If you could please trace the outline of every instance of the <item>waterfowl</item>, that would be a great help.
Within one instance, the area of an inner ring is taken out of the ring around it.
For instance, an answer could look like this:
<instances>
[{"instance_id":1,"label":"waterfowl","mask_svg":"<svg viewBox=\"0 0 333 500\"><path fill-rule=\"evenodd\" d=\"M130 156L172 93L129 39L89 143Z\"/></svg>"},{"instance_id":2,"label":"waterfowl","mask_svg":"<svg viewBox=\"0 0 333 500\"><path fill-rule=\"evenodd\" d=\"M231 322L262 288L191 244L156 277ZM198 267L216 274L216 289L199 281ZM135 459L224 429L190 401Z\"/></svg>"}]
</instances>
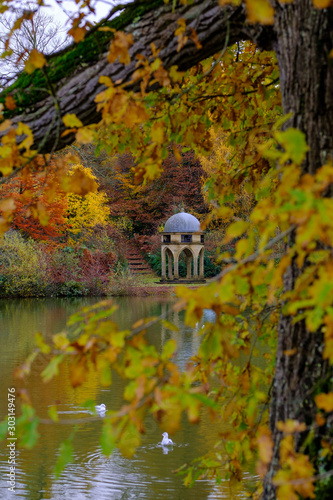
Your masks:
<instances>
[{"instance_id":1,"label":"waterfowl","mask_svg":"<svg viewBox=\"0 0 333 500\"><path fill-rule=\"evenodd\" d=\"M101 405L96 405L95 408L97 412L104 412L106 411L106 407L105 404L99 404Z\"/></svg>"},{"instance_id":2,"label":"waterfowl","mask_svg":"<svg viewBox=\"0 0 333 500\"><path fill-rule=\"evenodd\" d=\"M165 432L161 435L163 436L162 443L161 441L162 446L171 445L173 445L174 444L172 440L168 437L168 433L166 432Z\"/></svg>"}]
</instances>

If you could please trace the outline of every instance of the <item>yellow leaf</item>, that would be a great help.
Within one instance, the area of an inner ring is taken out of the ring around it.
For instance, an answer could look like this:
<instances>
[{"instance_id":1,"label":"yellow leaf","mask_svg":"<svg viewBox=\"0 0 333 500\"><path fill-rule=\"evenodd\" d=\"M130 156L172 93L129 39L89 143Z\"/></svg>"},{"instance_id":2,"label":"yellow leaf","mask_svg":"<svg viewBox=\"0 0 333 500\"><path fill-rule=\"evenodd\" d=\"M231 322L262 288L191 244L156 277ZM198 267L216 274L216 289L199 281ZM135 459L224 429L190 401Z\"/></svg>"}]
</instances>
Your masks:
<instances>
[{"instance_id":1,"label":"yellow leaf","mask_svg":"<svg viewBox=\"0 0 333 500\"><path fill-rule=\"evenodd\" d=\"M313 4L315 8L320 9L324 9L333 6L333 1L331 0L313 0Z\"/></svg>"},{"instance_id":2,"label":"yellow leaf","mask_svg":"<svg viewBox=\"0 0 333 500\"><path fill-rule=\"evenodd\" d=\"M93 140L94 134L94 130L87 127L85 127L79 129L76 134L76 139L79 143L84 144L91 143Z\"/></svg>"},{"instance_id":3,"label":"yellow leaf","mask_svg":"<svg viewBox=\"0 0 333 500\"><path fill-rule=\"evenodd\" d=\"M315 399L316 404L318 408L325 410L327 413L333 411L333 392L331 392L327 394L322 393L316 396Z\"/></svg>"},{"instance_id":4,"label":"yellow leaf","mask_svg":"<svg viewBox=\"0 0 333 500\"><path fill-rule=\"evenodd\" d=\"M245 3L246 4L247 18L250 23L259 23L265 25L270 25L274 23L274 10L268 1L269 0L246 0Z\"/></svg>"},{"instance_id":5,"label":"yellow leaf","mask_svg":"<svg viewBox=\"0 0 333 500\"><path fill-rule=\"evenodd\" d=\"M11 121L7 119L8 120L3 121L0 125L0 132L6 131L10 127L12 123Z\"/></svg>"},{"instance_id":6,"label":"yellow leaf","mask_svg":"<svg viewBox=\"0 0 333 500\"><path fill-rule=\"evenodd\" d=\"M68 32L68 34L72 36L75 42L77 43L83 40L85 36L86 30L86 28L84 27L72 27Z\"/></svg>"},{"instance_id":7,"label":"yellow leaf","mask_svg":"<svg viewBox=\"0 0 333 500\"><path fill-rule=\"evenodd\" d=\"M101 75L99 79L99 83L103 84L108 87L113 87L113 85L112 81L109 77Z\"/></svg>"},{"instance_id":8,"label":"yellow leaf","mask_svg":"<svg viewBox=\"0 0 333 500\"><path fill-rule=\"evenodd\" d=\"M226 243L230 241L235 238L240 236L245 232L249 225L249 223L245 221L238 221L236 222L231 224L228 228L226 234L225 241Z\"/></svg>"},{"instance_id":9,"label":"yellow leaf","mask_svg":"<svg viewBox=\"0 0 333 500\"><path fill-rule=\"evenodd\" d=\"M260 476L263 477L267 471L267 465L271 462L273 454L273 444L274 444L272 439L270 430L266 426L259 429L259 434L257 439L258 447L259 460L261 461L257 465L257 471Z\"/></svg>"},{"instance_id":10,"label":"yellow leaf","mask_svg":"<svg viewBox=\"0 0 333 500\"><path fill-rule=\"evenodd\" d=\"M227 5L229 4L236 5L236 6L241 4L241 0L218 0L218 4L221 6Z\"/></svg>"},{"instance_id":11,"label":"yellow leaf","mask_svg":"<svg viewBox=\"0 0 333 500\"><path fill-rule=\"evenodd\" d=\"M51 347L47 344L45 342L43 335L39 332L38 331L35 335L35 342L37 346L43 354L47 354L50 353L51 349Z\"/></svg>"},{"instance_id":12,"label":"yellow leaf","mask_svg":"<svg viewBox=\"0 0 333 500\"><path fill-rule=\"evenodd\" d=\"M292 356L296 354L297 352L297 348L292 348L294 349L284 350L283 353L285 356Z\"/></svg>"},{"instance_id":13,"label":"yellow leaf","mask_svg":"<svg viewBox=\"0 0 333 500\"><path fill-rule=\"evenodd\" d=\"M62 184L63 188L66 192L69 192L84 196L91 192L95 192L97 188L96 181L90 176L85 173L83 169L77 168L70 177L62 180Z\"/></svg>"},{"instance_id":14,"label":"yellow leaf","mask_svg":"<svg viewBox=\"0 0 333 500\"><path fill-rule=\"evenodd\" d=\"M306 425L303 423L296 420L294 420L288 419L288 420L284 422L280 421L277 424L277 429L282 432L286 434L292 434L296 432L302 432L306 429Z\"/></svg>"},{"instance_id":15,"label":"yellow leaf","mask_svg":"<svg viewBox=\"0 0 333 500\"><path fill-rule=\"evenodd\" d=\"M179 82L183 79L185 74L184 72L180 72L177 70L178 66L171 66L171 68L169 70L169 75L170 79L174 82Z\"/></svg>"},{"instance_id":16,"label":"yellow leaf","mask_svg":"<svg viewBox=\"0 0 333 500\"><path fill-rule=\"evenodd\" d=\"M9 230L10 226L10 222L2 217L0 217L0 235L2 236L5 232Z\"/></svg>"},{"instance_id":17,"label":"yellow leaf","mask_svg":"<svg viewBox=\"0 0 333 500\"><path fill-rule=\"evenodd\" d=\"M22 122L19 122L18 125L16 132L18 136L24 135L26 136L24 140L20 143L20 148L26 148L28 151L33 143L33 135L31 130L29 126Z\"/></svg>"},{"instance_id":18,"label":"yellow leaf","mask_svg":"<svg viewBox=\"0 0 333 500\"><path fill-rule=\"evenodd\" d=\"M126 112L123 116L123 121L127 127L132 128L135 124L140 124L148 119L148 115L144 107L141 103L139 103L132 101L128 101Z\"/></svg>"},{"instance_id":19,"label":"yellow leaf","mask_svg":"<svg viewBox=\"0 0 333 500\"><path fill-rule=\"evenodd\" d=\"M38 51L37 49L33 49L30 54L30 55L25 64L25 71L30 74L31 73L37 68L41 68L46 64L46 60L43 54Z\"/></svg>"},{"instance_id":20,"label":"yellow leaf","mask_svg":"<svg viewBox=\"0 0 333 500\"><path fill-rule=\"evenodd\" d=\"M133 45L133 38L132 34L127 34L118 30L114 35L114 39L111 44L108 56L108 60L111 64L119 58L119 62L125 64L125 65L130 63L131 59L129 52L129 48Z\"/></svg>"},{"instance_id":21,"label":"yellow leaf","mask_svg":"<svg viewBox=\"0 0 333 500\"><path fill-rule=\"evenodd\" d=\"M15 209L16 207L15 202L13 198L7 198L0 201L0 211L4 213L12 213Z\"/></svg>"},{"instance_id":22,"label":"yellow leaf","mask_svg":"<svg viewBox=\"0 0 333 500\"><path fill-rule=\"evenodd\" d=\"M158 122L153 124L151 131L151 136L152 140L158 144L163 144L164 140L164 132L165 126L164 122Z\"/></svg>"},{"instance_id":23,"label":"yellow leaf","mask_svg":"<svg viewBox=\"0 0 333 500\"><path fill-rule=\"evenodd\" d=\"M79 120L75 114L67 114L62 118L66 127L82 127L83 125L81 121Z\"/></svg>"}]
</instances>

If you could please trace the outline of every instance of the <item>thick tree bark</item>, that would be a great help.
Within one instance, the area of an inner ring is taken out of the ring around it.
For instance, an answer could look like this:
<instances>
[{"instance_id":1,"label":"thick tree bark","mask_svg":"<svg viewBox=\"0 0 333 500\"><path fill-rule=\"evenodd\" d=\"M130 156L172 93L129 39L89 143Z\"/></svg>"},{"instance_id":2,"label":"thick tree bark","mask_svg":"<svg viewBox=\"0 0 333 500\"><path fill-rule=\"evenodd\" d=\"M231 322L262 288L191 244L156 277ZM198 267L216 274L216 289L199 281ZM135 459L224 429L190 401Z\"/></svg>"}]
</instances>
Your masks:
<instances>
[{"instance_id":1,"label":"thick tree bark","mask_svg":"<svg viewBox=\"0 0 333 500\"><path fill-rule=\"evenodd\" d=\"M95 96L106 88L99 83L99 76L104 75L110 77L114 83L119 81L130 82L137 63L136 55L151 56L151 43L161 50L159 54L165 68L177 65L180 70L186 70L200 61L220 51L224 46L227 38L228 46L240 40L251 39L268 48L272 45L272 28L247 24L244 6L226 6L222 8L218 6L217 0L196 0L189 6L178 6L175 12L172 12L172 2L146 14L137 22L129 26L125 31L133 33L134 43L130 50L132 61L126 66L118 63L108 64L106 52L95 64L77 72L59 88L55 95L60 107L60 113L56 112L54 97L49 97L31 108L23 115L13 118L13 124L23 121L31 128L34 136L34 148L40 147L40 152L48 152L54 149L60 149L74 140L74 134L60 137L64 129L60 114L75 113L85 126L100 121L100 114L96 112ZM178 18L184 18L188 27L195 29L202 44L202 49L198 50L194 43L189 40L181 51L177 51L178 41L174 34L178 26L177 22Z\"/></svg>"},{"instance_id":2,"label":"thick tree bark","mask_svg":"<svg viewBox=\"0 0 333 500\"><path fill-rule=\"evenodd\" d=\"M333 46L333 10L314 10L311 0L294 0L293 4L280 4L276 9L276 19L274 27L276 34L276 50L280 71L280 85L282 96L284 113L293 113L292 117L284 127L296 127L305 133L309 149L303 168L304 172L312 174L333 155L333 65L328 56ZM303 321L293 325L293 318L282 314L279 323L276 370L272 394L272 401L270 411L270 426L273 434L274 446L274 456L270 470L265 479L263 500L275 500L275 489L271 482L279 462L279 447L282 435L276 430L276 422L294 419L310 424L314 422L316 411L312 390L319 382L327 377L330 369L327 363L323 361L322 353L323 347L321 332L312 333L307 330ZM284 278L284 291L292 290L301 271L295 262L287 271ZM295 349L295 355L287 356L283 352ZM293 244L294 235L290 235L289 245ZM299 436L298 446L302 443Z\"/></svg>"}]
</instances>

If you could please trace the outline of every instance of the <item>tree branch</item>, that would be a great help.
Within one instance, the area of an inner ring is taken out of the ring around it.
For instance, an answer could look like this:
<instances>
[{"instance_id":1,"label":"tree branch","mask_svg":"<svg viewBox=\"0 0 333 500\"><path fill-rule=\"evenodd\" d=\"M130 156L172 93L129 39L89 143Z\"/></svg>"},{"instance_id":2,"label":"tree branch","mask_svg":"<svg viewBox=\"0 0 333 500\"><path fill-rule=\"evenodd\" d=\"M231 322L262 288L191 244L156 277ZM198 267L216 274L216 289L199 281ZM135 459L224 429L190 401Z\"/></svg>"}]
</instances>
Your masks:
<instances>
[{"instance_id":1,"label":"tree branch","mask_svg":"<svg viewBox=\"0 0 333 500\"><path fill-rule=\"evenodd\" d=\"M265 251L273 247L276 243L280 241L286 236L295 230L297 226L292 224L289 228L268 242L262 249L258 250L249 256L242 259L236 263L232 265L227 267L222 271L218 274L212 278L208 280L207 284L220 280L224 276L230 272L235 270L240 266L254 261Z\"/></svg>"},{"instance_id":2,"label":"tree branch","mask_svg":"<svg viewBox=\"0 0 333 500\"><path fill-rule=\"evenodd\" d=\"M130 50L131 62L126 66L117 62L109 65L106 52L94 63L83 69L74 71L72 75L57 91L56 95L62 114L75 113L85 126L100 121L100 113L96 112L95 96L106 88L99 81L99 76L104 75L110 77L115 82L129 83L136 68L136 56L140 54L148 58L152 57L151 48L152 42L160 50L159 55L166 70L175 64L180 71L184 71L201 61L215 54L223 49L227 35L227 26L230 31L228 42L229 46L240 40L250 39L260 44L266 48L270 48L273 38L273 28L256 25L249 25L246 20L245 7L229 5L222 7L218 6L217 0L194 0L191 5L177 7L173 13L171 5L165 5L144 14L140 20L129 25L124 31L133 35L134 43ZM51 151L56 141L57 131L50 133L42 148L38 147L56 113L54 106L54 97L48 97L26 110L24 114L15 117L12 121L14 125L22 121L30 127L33 133L35 142L34 147L43 153ZM187 27L195 30L203 48L198 50L195 44L190 39L181 51L177 51L177 39L174 34L178 26L177 21L180 17L185 19ZM70 134L60 138L57 145L58 150L74 141L74 134ZM134 85L126 87L135 90L139 89L140 82L136 81ZM65 130L64 126L61 122L60 134ZM0 136L4 135L3 131Z\"/></svg>"}]
</instances>

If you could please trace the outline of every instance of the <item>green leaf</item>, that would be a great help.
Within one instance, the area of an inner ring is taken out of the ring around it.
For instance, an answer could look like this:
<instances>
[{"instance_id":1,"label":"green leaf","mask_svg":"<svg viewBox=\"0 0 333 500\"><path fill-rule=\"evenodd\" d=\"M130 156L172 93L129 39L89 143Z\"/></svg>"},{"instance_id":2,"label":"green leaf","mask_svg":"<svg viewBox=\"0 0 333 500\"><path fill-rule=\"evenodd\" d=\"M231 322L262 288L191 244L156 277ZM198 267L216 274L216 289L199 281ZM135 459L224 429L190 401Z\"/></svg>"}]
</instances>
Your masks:
<instances>
[{"instance_id":1,"label":"green leaf","mask_svg":"<svg viewBox=\"0 0 333 500\"><path fill-rule=\"evenodd\" d=\"M102 431L100 439L100 443L103 453L107 456L108 456L112 453L116 446L115 439L114 431L112 423L108 420L106 420L103 425Z\"/></svg>"},{"instance_id":2,"label":"green leaf","mask_svg":"<svg viewBox=\"0 0 333 500\"><path fill-rule=\"evenodd\" d=\"M5 420L0 422L0 441L4 440L7 434L8 426L7 417Z\"/></svg>"},{"instance_id":3,"label":"green leaf","mask_svg":"<svg viewBox=\"0 0 333 500\"><path fill-rule=\"evenodd\" d=\"M43 354L47 354L50 353L51 349L51 347L47 344L45 342L43 335L39 332L38 331L35 335L35 342L37 346Z\"/></svg>"},{"instance_id":4,"label":"green leaf","mask_svg":"<svg viewBox=\"0 0 333 500\"><path fill-rule=\"evenodd\" d=\"M73 462L73 447L71 443L73 437L73 433L68 439L61 443L58 458L54 469L54 473L56 477L57 479L68 463Z\"/></svg>"},{"instance_id":5,"label":"green leaf","mask_svg":"<svg viewBox=\"0 0 333 500\"><path fill-rule=\"evenodd\" d=\"M110 386L112 383L112 373L111 368L109 363L103 366L100 377L101 384L104 386Z\"/></svg>"},{"instance_id":6,"label":"green leaf","mask_svg":"<svg viewBox=\"0 0 333 500\"><path fill-rule=\"evenodd\" d=\"M57 407L54 405L49 407L48 412L49 417L55 422L58 422L59 418L58 416Z\"/></svg>"},{"instance_id":7,"label":"green leaf","mask_svg":"<svg viewBox=\"0 0 333 500\"><path fill-rule=\"evenodd\" d=\"M163 351L161 357L162 360L166 360L170 359L173 355L177 347L177 344L175 340L174 339L170 339L165 343L163 347Z\"/></svg>"},{"instance_id":8,"label":"green leaf","mask_svg":"<svg viewBox=\"0 0 333 500\"><path fill-rule=\"evenodd\" d=\"M218 410L220 407L216 402L207 396L203 394L197 393L192 393L192 397L196 398L197 399L203 404L215 410Z\"/></svg>"},{"instance_id":9,"label":"green leaf","mask_svg":"<svg viewBox=\"0 0 333 500\"><path fill-rule=\"evenodd\" d=\"M249 223L245 221L238 221L233 223L228 227L227 232L226 240L229 241L240 236L246 231L249 226Z\"/></svg>"},{"instance_id":10,"label":"green leaf","mask_svg":"<svg viewBox=\"0 0 333 500\"><path fill-rule=\"evenodd\" d=\"M121 437L118 444L120 450L123 455L128 458L132 457L135 452L136 448L140 445L141 441L140 436L138 430L135 425L130 421L126 426L121 434Z\"/></svg>"},{"instance_id":11,"label":"green leaf","mask_svg":"<svg viewBox=\"0 0 333 500\"><path fill-rule=\"evenodd\" d=\"M84 408L86 408L92 412L95 412L95 401L91 399L89 399L85 401L79 405Z\"/></svg>"},{"instance_id":12,"label":"green leaf","mask_svg":"<svg viewBox=\"0 0 333 500\"><path fill-rule=\"evenodd\" d=\"M169 321L167 320L163 320L161 321L164 327L172 331L178 332L179 330L179 328L175 325Z\"/></svg>"},{"instance_id":13,"label":"green leaf","mask_svg":"<svg viewBox=\"0 0 333 500\"><path fill-rule=\"evenodd\" d=\"M20 440L20 445L25 448L30 449L35 445L39 437L38 428L39 419L35 414L35 410L30 406L26 404L22 404L22 414L17 420L17 430Z\"/></svg>"},{"instance_id":14,"label":"green leaf","mask_svg":"<svg viewBox=\"0 0 333 500\"><path fill-rule=\"evenodd\" d=\"M51 360L45 369L43 370L42 375L41 373L44 382L48 382L50 380L56 375L58 375L59 369L59 364L62 362L64 355L58 355L51 359Z\"/></svg>"},{"instance_id":15,"label":"green leaf","mask_svg":"<svg viewBox=\"0 0 333 500\"><path fill-rule=\"evenodd\" d=\"M284 162L290 160L296 164L300 165L305 157L305 155L309 148L307 146L305 134L299 130L294 128L290 128L285 131L279 131L275 132L275 136L277 140L282 146L285 150L285 155L282 156Z\"/></svg>"}]
</instances>

